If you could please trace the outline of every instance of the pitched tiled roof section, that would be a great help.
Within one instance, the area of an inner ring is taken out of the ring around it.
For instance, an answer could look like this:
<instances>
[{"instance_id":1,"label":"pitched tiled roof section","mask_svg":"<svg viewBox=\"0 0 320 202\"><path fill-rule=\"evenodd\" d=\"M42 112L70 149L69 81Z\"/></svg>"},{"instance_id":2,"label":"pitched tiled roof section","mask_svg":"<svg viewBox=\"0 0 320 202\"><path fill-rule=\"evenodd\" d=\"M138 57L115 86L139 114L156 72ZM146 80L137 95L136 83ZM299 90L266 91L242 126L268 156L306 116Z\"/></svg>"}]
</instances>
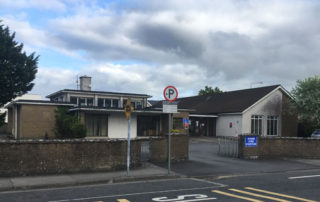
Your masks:
<instances>
[{"instance_id":1,"label":"pitched tiled roof section","mask_svg":"<svg viewBox=\"0 0 320 202\"><path fill-rule=\"evenodd\" d=\"M274 86L269 86L257 88L247 89L227 92L216 94L188 97L178 99L178 108L187 109L193 109L192 114L208 114L231 113L235 113L242 112L246 109L265 96L272 91L281 85L272 85ZM155 107L162 107L160 103L157 103Z\"/></svg>"}]
</instances>

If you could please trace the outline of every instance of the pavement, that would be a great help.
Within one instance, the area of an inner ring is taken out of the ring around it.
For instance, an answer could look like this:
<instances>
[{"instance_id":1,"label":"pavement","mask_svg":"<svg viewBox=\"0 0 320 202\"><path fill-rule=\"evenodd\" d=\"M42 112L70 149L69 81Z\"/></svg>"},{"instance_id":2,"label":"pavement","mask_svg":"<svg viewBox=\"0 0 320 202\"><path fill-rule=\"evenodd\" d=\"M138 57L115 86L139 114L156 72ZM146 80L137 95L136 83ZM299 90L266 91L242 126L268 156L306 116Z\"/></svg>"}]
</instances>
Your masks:
<instances>
[{"instance_id":1,"label":"pavement","mask_svg":"<svg viewBox=\"0 0 320 202\"><path fill-rule=\"evenodd\" d=\"M54 187L67 186L80 185L102 183L113 183L120 182L137 181L157 179L163 179L178 178L183 176L171 171L169 175L167 169L148 163L144 163L141 167L130 170L130 176L127 176L126 171L104 172L68 174L54 175L31 176L19 177L10 177L0 178L0 191L27 189L43 188Z\"/></svg>"}]
</instances>

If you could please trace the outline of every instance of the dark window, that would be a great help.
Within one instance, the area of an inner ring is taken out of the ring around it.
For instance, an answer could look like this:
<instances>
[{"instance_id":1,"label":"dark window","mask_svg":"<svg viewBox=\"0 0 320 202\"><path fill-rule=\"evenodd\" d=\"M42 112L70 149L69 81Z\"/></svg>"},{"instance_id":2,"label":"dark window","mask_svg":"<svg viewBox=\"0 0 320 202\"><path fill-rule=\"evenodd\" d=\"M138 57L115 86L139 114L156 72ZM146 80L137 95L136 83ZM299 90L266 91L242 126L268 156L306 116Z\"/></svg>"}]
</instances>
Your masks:
<instances>
[{"instance_id":1,"label":"dark window","mask_svg":"<svg viewBox=\"0 0 320 202\"><path fill-rule=\"evenodd\" d=\"M85 117L85 123L87 131L87 136L108 136L108 119L107 115L91 114L86 114Z\"/></svg>"},{"instance_id":2,"label":"dark window","mask_svg":"<svg viewBox=\"0 0 320 202\"><path fill-rule=\"evenodd\" d=\"M135 102L131 102L131 104L135 109Z\"/></svg>"},{"instance_id":3,"label":"dark window","mask_svg":"<svg viewBox=\"0 0 320 202\"><path fill-rule=\"evenodd\" d=\"M127 106L126 105L127 99L123 99L123 107Z\"/></svg>"},{"instance_id":4,"label":"dark window","mask_svg":"<svg viewBox=\"0 0 320 202\"><path fill-rule=\"evenodd\" d=\"M116 99L112 100L112 107L115 108L119 108L119 100L114 100Z\"/></svg>"},{"instance_id":5,"label":"dark window","mask_svg":"<svg viewBox=\"0 0 320 202\"><path fill-rule=\"evenodd\" d=\"M98 98L98 107L104 107L104 99Z\"/></svg>"},{"instance_id":6,"label":"dark window","mask_svg":"<svg viewBox=\"0 0 320 202\"><path fill-rule=\"evenodd\" d=\"M136 102L136 109L142 109L142 102Z\"/></svg>"},{"instance_id":7,"label":"dark window","mask_svg":"<svg viewBox=\"0 0 320 202\"><path fill-rule=\"evenodd\" d=\"M252 115L251 120L251 132L252 134L261 135L263 134L262 117L261 115L260 115Z\"/></svg>"},{"instance_id":8,"label":"dark window","mask_svg":"<svg viewBox=\"0 0 320 202\"><path fill-rule=\"evenodd\" d=\"M111 100L109 99L105 99L105 106L106 108L110 108L111 106Z\"/></svg>"},{"instance_id":9,"label":"dark window","mask_svg":"<svg viewBox=\"0 0 320 202\"><path fill-rule=\"evenodd\" d=\"M173 118L173 123L172 128L175 129L183 129L183 119L181 118Z\"/></svg>"},{"instance_id":10,"label":"dark window","mask_svg":"<svg viewBox=\"0 0 320 202\"><path fill-rule=\"evenodd\" d=\"M85 106L86 104L86 98L79 98L79 103L81 106Z\"/></svg>"},{"instance_id":11,"label":"dark window","mask_svg":"<svg viewBox=\"0 0 320 202\"><path fill-rule=\"evenodd\" d=\"M93 98L87 98L87 106L93 106Z\"/></svg>"},{"instance_id":12,"label":"dark window","mask_svg":"<svg viewBox=\"0 0 320 202\"><path fill-rule=\"evenodd\" d=\"M77 104L77 97L70 97L70 102L74 104Z\"/></svg>"},{"instance_id":13,"label":"dark window","mask_svg":"<svg viewBox=\"0 0 320 202\"><path fill-rule=\"evenodd\" d=\"M267 121L267 135L278 135L278 116L268 116Z\"/></svg>"}]
</instances>

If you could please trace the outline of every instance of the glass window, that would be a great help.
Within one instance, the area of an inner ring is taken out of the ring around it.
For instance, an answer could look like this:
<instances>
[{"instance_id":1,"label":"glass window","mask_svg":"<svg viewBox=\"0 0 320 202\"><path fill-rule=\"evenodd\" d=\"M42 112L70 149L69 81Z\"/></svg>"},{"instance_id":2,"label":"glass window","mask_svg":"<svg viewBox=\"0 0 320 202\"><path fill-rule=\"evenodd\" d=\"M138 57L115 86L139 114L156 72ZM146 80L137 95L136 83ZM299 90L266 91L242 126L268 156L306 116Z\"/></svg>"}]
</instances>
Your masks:
<instances>
[{"instance_id":1,"label":"glass window","mask_svg":"<svg viewBox=\"0 0 320 202\"><path fill-rule=\"evenodd\" d=\"M104 107L104 99L100 98L98 98L98 107Z\"/></svg>"},{"instance_id":2,"label":"glass window","mask_svg":"<svg viewBox=\"0 0 320 202\"><path fill-rule=\"evenodd\" d=\"M263 118L261 115L252 115L251 120L251 133L253 134L262 135L263 133L263 126L262 122Z\"/></svg>"},{"instance_id":3,"label":"glass window","mask_svg":"<svg viewBox=\"0 0 320 202\"><path fill-rule=\"evenodd\" d=\"M78 100L77 97L70 97L70 102L74 104L78 104L77 101Z\"/></svg>"},{"instance_id":4,"label":"glass window","mask_svg":"<svg viewBox=\"0 0 320 202\"><path fill-rule=\"evenodd\" d=\"M173 118L173 123L172 128L175 129L183 129L183 119L181 118Z\"/></svg>"},{"instance_id":5,"label":"glass window","mask_svg":"<svg viewBox=\"0 0 320 202\"><path fill-rule=\"evenodd\" d=\"M93 98L87 98L87 106L93 106Z\"/></svg>"},{"instance_id":6,"label":"glass window","mask_svg":"<svg viewBox=\"0 0 320 202\"><path fill-rule=\"evenodd\" d=\"M131 104L135 109L135 102L131 102Z\"/></svg>"},{"instance_id":7,"label":"glass window","mask_svg":"<svg viewBox=\"0 0 320 202\"><path fill-rule=\"evenodd\" d=\"M87 136L108 136L108 119L107 115L91 114L86 114L85 117L85 123L87 131Z\"/></svg>"},{"instance_id":8,"label":"glass window","mask_svg":"<svg viewBox=\"0 0 320 202\"><path fill-rule=\"evenodd\" d=\"M113 99L112 102L112 107L115 108L119 108L119 100L115 99Z\"/></svg>"},{"instance_id":9,"label":"glass window","mask_svg":"<svg viewBox=\"0 0 320 202\"><path fill-rule=\"evenodd\" d=\"M86 104L86 98L79 98L79 103L81 106L85 106Z\"/></svg>"},{"instance_id":10,"label":"glass window","mask_svg":"<svg viewBox=\"0 0 320 202\"><path fill-rule=\"evenodd\" d=\"M142 109L142 102L136 102L136 109Z\"/></svg>"},{"instance_id":11,"label":"glass window","mask_svg":"<svg viewBox=\"0 0 320 202\"><path fill-rule=\"evenodd\" d=\"M278 116L268 116L267 119L267 135L278 135Z\"/></svg>"},{"instance_id":12,"label":"glass window","mask_svg":"<svg viewBox=\"0 0 320 202\"><path fill-rule=\"evenodd\" d=\"M104 107L109 108L111 107L111 100L109 99L105 99L105 103Z\"/></svg>"},{"instance_id":13,"label":"glass window","mask_svg":"<svg viewBox=\"0 0 320 202\"><path fill-rule=\"evenodd\" d=\"M123 99L123 109L126 105L127 99Z\"/></svg>"}]
</instances>

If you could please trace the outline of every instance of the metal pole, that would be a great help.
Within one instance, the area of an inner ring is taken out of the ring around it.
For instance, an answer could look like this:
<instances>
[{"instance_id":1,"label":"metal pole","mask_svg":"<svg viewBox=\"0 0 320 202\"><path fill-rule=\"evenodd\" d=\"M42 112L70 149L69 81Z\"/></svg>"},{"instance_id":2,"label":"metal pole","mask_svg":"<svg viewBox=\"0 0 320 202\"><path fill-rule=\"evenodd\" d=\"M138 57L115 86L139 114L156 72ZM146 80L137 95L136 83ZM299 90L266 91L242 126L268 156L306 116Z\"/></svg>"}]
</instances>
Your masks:
<instances>
[{"instance_id":1,"label":"metal pole","mask_svg":"<svg viewBox=\"0 0 320 202\"><path fill-rule=\"evenodd\" d=\"M171 115L169 112L168 117L168 174L170 174L171 168Z\"/></svg>"},{"instance_id":2,"label":"metal pole","mask_svg":"<svg viewBox=\"0 0 320 202\"><path fill-rule=\"evenodd\" d=\"M131 116L129 116L128 123L128 132L127 147L127 176L130 176L130 126Z\"/></svg>"}]
</instances>

